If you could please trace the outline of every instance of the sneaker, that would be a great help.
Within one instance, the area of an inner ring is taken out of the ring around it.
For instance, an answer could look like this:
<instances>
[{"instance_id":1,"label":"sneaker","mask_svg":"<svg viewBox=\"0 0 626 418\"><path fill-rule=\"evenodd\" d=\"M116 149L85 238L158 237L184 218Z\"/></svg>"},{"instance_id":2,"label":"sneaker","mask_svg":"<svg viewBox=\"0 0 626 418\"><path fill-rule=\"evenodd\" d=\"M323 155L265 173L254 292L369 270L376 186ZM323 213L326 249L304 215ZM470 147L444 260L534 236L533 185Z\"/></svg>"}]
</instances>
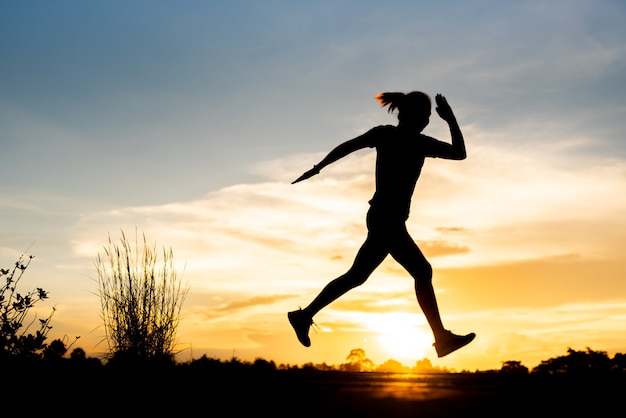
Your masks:
<instances>
[{"instance_id":1,"label":"sneaker","mask_svg":"<svg viewBox=\"0 0 626 418\"><path fill-rule=\"evenodd\" d=\"M463 347L471 342L475 337L475 333L471 333L463 336L454 334L450 331L446 331L446 334L438 339L433 345L435 347L437 354L439 358L443 357Z\"/></svg>"},{"instance_id":2,"label":"sneaker","mask_svg":"<svg viewBox=\"0 0 626 418\"><path fill-rule=\"evenodd\" d=\"M294 329L296 333L297 337L301 344L308 347L312 344L308 335L310 327L313 323L312 318L308 317L300 308L300 310L294 311L288 313L288 318L290 323Z\"/></svg>"}]
</instances>

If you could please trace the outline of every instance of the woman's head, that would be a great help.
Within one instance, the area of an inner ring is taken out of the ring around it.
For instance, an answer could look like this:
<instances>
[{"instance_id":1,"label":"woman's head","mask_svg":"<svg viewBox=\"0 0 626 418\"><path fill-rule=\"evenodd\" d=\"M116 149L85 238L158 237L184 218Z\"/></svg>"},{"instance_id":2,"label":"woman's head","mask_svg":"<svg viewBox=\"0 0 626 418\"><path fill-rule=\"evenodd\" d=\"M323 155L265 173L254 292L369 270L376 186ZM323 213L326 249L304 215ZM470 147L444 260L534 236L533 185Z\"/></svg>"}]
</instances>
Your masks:
<instances>
[{"instance_id":1,"label":"woman's head","mask_svg":"<svg viewBox=\"0 0 626 418\"><path fill-rule=\"evenodd\" d=\"M401 124L413 126L421 131L428 125L432 106L431 101L428 95L422 92L415 91L407 94L395 92L389 92L381 93L375 98L383 107L388 106L388 112L392 112L397 109L398 111L398 119Z\"/></svg>"}]
</instances>

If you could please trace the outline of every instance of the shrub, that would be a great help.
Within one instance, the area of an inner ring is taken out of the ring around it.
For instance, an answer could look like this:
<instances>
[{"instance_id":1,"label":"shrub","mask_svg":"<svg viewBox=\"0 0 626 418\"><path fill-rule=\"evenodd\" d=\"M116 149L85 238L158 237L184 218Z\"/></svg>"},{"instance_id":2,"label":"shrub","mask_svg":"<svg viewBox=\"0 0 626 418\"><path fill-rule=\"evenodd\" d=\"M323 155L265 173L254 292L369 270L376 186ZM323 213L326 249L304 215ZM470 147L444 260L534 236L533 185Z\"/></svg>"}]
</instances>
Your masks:
<instances>
[{"instance_id":1,"label":"shrub","mask_svg":"<svg viewBox=\"0 0 626 418\"><path fill-rule=\"evenodd\" d=\"M188 289L183 288L173 265L173 255L172 250L163 249L161 259L155 245L149 246L144 235L141 247L136 239L134 247L131 245L123 232L119 243L113 242L110 237L103 254L98 254L96 265L98 276L101 311L111 359L126 363L142 360L173 360L173 351L175 347L175 337L180 318L180 311Z\"/></svg>"},{"instance_id":2,"label":"shrub","mask_svg":"<svg viewBox=\"0 0 626 418\"><path fill-rule=\"evenodd\" d=\"M48 293L40 287L23 294L18 291L19 282L34 256L27 257L22 254L12 268L6 269L0 267L0 279L2 283L0 287L0 353L2 357L10 356L26 358L41 358L43 352L47 346L45 342L48 333L51 328L50 323L54 309L47 318L38 320L38 329L33 333L29 333L30 326L37 321L35 317L26 327L24 323L29 316L30 310L39 302L48 298Z\"/></svg>"}]
</instances>

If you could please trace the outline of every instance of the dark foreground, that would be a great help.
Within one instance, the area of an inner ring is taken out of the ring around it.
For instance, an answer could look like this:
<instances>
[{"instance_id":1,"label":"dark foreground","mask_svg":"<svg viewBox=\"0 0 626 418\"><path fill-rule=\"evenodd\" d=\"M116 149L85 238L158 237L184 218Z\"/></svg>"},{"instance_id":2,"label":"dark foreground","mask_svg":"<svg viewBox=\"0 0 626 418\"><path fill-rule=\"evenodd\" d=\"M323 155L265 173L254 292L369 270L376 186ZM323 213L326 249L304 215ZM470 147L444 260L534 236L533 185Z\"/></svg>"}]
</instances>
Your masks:
<instances>
[{"instance_id":1,"label":"dark foreground","mask_svg":"<svg viewBox=\"0 0 626 418\"><path fill-rule=\"evenodd\" d=\"M473 417L612 416L619 411L623 412L626 381L623 375L564 376L506 375L495 373L448 374L438 375L404 375L306 370L215 370L177 368L163 370L148 368L114 370L103 368L91 370L57 369L3 373L0 389L5 400L5 412L31 412L27 416L47 415L57 413L68 416L131 416L152 417L170 416L265 417Z\"/></svg>"}]
</instances>

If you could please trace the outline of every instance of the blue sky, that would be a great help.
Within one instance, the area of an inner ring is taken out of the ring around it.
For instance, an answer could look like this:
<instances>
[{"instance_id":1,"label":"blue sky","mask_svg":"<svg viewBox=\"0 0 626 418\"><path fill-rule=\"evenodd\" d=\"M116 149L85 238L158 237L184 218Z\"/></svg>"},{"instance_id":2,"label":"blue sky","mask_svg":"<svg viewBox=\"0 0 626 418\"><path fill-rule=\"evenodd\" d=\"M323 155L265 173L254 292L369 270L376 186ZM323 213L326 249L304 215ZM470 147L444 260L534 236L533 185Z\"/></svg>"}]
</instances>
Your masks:
<instances>
[{"instance_id":1,"label":"blue sky","mask_svg":"<svg viewBox=\"0 0 626 418\"><path fill-rule=\"evenodd\" d=\"M93 259L109 233L136 226L195 260L189 244L161 231L182 221L184 210L166 217L169 208L209 201L229 209L219 213L221 223L248 225L255 213L241 213L245 220L227 218L246 206L266 201L255 193L294 194L283 187L337 144L379 124L396 122L371 99L379 92L420 90L447 95L466 134L474 175L486 185L502 180L502 189L511 193L511 204L498 195L480 194L481 210L516 213L522 195L531 209L572 188L572 195L550 209L557 218L570 209L608 219L623 208L622 190L626 149L622 136L626 125L626 7L621 1L415 1L217 2L119 1L97 2L71 1L7 1L0 4L0 177L0 257L5 264L27 248L40 260L32 279L71 305L93 290ZM334 172L338 179L356 179L369 171L365 154ZM559 255L561 243L529 238L528 246ZM425 133L446 139L447 127L435 117ZM598 249L601 245L586 233L575 240ZM308 190L320 199L330 198L330 189ZM292 208L279 199L272 208L277 213ZM357 208L346 220L362 221ZM354 202L366 202L369 191L364 191ZM623 242L617 231L611 245ZM37 282L48 275L51 284ZM524 247L510 250L526 255ZM524 219L532 210L520 210ZM332 209L321 216L334 217ZM587 251L579 247L564 252ZM536 216L548 216L537 208Z\"/></svg>"},{"instance_id":2,"label":"blue sky","mask_svg":"<svg viewBox=\"0 0 626 418\"><path fill-rule=\"evenodd\" d=\"M624 96L623 7L619 2L392 2L384 7L378 2L186 2L181 6L166 2L10 2L3 5L2 50L5 57L2 71L3 141L3 179L13 182L106 202L166 202L170 196L190 197L209 188L254 178L245 168L253 162L291 153L324 150L353 133L346 129L346 119L373 109L370 98L381 90L420 90L445 92L465 117L487 129L550 124L565 125L561 129L599 134L598 152L625 153L619 142L621 131L610 122L619 119Z\"/></svg>"}]
</instances>

